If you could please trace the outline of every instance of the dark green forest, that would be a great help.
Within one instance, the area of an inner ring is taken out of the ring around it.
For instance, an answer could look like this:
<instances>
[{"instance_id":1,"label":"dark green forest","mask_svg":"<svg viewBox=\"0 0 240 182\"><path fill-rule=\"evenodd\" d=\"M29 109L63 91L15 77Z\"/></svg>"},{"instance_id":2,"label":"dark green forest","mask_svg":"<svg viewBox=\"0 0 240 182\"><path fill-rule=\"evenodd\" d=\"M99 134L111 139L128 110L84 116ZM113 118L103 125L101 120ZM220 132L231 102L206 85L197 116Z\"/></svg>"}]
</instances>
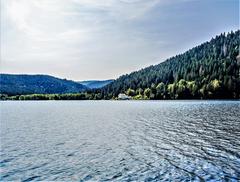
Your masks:
<instances>
[{"instance_id":1,"label":"dark green forest","mask_svg":"<svg viewBox=\"0 0 240 182\"><path fill-rule=\"evenodd\" d=\"M163 62L157 65L148 67L144 69L120 77L115 81L98 91L104 99L116 98L119 93L124 93L136 99L239 99L240 95L240 56L239 58L240 30L233 32L233 31L227 34L224 33L216 37L211 40L191 49L184 53L170 58Z\"/></svg>"},{"instance_id":2,"label":"dark green forest","mask_svg":"<svg viewBox=\"0 0 240 182\"><path fill-rule=\"evenodd\" d=\"M240 30L237 31L228 33L224 33L216 37L211 40L191 49L184 53L170 58L163 62L157 65L153 65L126 75L121 76L117 79L104 87L100 89L95 89L82 91L82 93L68 94L45 94L19 95L12 96L2 95L0 99L25 100L88 100L111 99L117 99L119 93L124 93L134 99L151 99L155 100L164 99L240 99L240 58L239 54L240 34Z\"/></svg>"},{"instance_id":3,"label":"dark green forest","mask_svg":"<svg viewBox=\"0 0 240 182\"><path fill-rule=\"evenodd\" d=\"M88 89L87 87L79 83L70 80L62 79L47 75L22 75L4 74L0 74L0 94L6 94L11 96L14 95L19 95L34 94L38 93L39 94L56 94L73 93L77 93L82 92Z\"/></svg>"}]
</instances>

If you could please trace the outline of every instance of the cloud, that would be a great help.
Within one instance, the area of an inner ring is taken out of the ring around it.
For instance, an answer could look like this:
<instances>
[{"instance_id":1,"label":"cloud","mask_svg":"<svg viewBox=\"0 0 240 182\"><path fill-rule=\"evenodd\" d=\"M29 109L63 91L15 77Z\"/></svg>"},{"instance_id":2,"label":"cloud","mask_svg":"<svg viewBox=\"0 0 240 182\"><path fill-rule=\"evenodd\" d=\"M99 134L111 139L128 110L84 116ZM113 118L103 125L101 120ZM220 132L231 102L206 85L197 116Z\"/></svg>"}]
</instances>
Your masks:
<instances>
[{"instance_id":1,"label":"cloud","mask_svg":"<svg viewBox=\"0 0 240 182\"><path fill-rule=\"evenodd\" d=\"M81 25L81 23L88 23L97 22L101 22L107 19L114 21L118 21L137 18L142 16L153 7L161 1L157 0L152 0L148 1L138 0L75 0L40 0L10 0L6 2L7 6L8 14L11 20L16 26L20 30L31 35L41 35L41 33L46 33L47 30L50 34L52 31L56 31L55 27L59 28L58 30L65 31L67 23L72 17L66 15L70 15L78 17L78 22L73 22Z\"/></svg>"},{"instance_id":2,"label":"cloud","mask_svg":"<svg viewBox=\"0 0 240 182\"><path fill-rule=\"evenodd\" d=\"M227 12L223 10L228 6L222 6L222 9L217 9L219 2L213 3L206 8L206 1L199 1L196 7L191 1L196 1L194 0L89 0L1 0L1 50L2 54L1 59L1 71L13 73L46 73L80 80L87 79L101 79L114 78L124 73L140 68L147 65L161 61L170 56L175 54L190 44L193 39L203 34L208 35L213 32L213 28L223 27L227 24L231 25L238 21L231 13L238 12L231 9ZM224 21L217 25L220 16L229 21ZM194 16L198 16L198 21L194 21ZM198 11L201 7L205 12ZM196 29L188 27L198 27Z\"/></svg>"},{"instance_id":3,"label":"cloud","mask_svg":"<svg viewBox=\"0 0 240 182\"><path fill-rule=\"evenodd\" d=\"M60 56L63 50L68 50L68 46L72 46L72 50L76 51L76 46L80 47L84 44L89 44L98 39L105 39L104 35L107 33L115 35L117 34L121 35L121 28L125 26L127 20L132 21L144 15L148 11L157 3L160 1L156 0L149 1L135 0L132 1L128 0L61 0L40 0L8 0L10 1L5 1L6 5L8 21L15 30L16 38L25 42L22 48L24 53L29 51L29 45L31 45L31 52L26 54L20 54L27 56L25 59L31 59L29 55L43 55L45 54L49 56L50 52L55 53L54 49L59 51Z\"/></svg>"}]
</instances>

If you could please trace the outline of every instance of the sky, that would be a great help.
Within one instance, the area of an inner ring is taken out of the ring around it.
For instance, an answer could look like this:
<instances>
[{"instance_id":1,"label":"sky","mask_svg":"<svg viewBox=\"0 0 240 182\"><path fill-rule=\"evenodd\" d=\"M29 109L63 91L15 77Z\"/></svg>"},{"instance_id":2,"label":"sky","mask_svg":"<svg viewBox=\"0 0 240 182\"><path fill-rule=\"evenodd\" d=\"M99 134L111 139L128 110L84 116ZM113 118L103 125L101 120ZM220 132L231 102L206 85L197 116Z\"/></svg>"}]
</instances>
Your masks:
<instances>
[{"instance_id":1,"label":"sky","mask_svg":"<svg viewBox=\"0 0 240 182\"><path fill-rule=\"evenodd\" d=\"M174 56L202 43L221 33L239 29L239 0L0 0L1 4L1 48L0 73L23 74L46 74L74 80L110 79L114 79L124 74L129 73L150 65L162 62L168 58Z\"/></svg>"}]
</instances>

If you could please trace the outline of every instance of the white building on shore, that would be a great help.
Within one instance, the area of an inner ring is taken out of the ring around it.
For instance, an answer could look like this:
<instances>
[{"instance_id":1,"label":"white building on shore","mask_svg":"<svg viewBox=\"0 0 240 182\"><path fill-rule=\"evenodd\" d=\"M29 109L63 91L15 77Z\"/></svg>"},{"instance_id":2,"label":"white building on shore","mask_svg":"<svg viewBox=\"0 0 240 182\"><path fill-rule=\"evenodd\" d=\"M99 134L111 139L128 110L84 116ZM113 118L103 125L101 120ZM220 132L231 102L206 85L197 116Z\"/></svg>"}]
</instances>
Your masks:
<instances>
[{"instance_id":1,"label":"white building on shore","mask_svg":"<svg viewBox=\"0 0 240 182\"><path fill-rule=\"evenodd\" d=\"M131 97L125 94L121 93L118 95L118 100L130 100L131 98Z\"/></svg>"}]
</instances>

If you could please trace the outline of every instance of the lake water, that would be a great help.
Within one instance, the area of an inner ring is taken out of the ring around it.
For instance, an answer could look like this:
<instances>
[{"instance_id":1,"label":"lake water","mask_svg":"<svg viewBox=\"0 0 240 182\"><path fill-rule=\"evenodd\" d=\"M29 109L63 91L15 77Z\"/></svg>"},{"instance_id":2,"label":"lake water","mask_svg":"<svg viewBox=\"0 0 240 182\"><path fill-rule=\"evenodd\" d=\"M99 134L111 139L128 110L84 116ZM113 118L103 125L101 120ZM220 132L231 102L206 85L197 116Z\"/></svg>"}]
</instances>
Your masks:
<instances>
[{"instance_id":1,"label":"lake water","mask_svg":"<svg viewBox=\"0 0 240 182\"><path fill-rule=\"evenodd\" d=\"M62 181L179 181L240 181L240 101L21 101L0 102L1 115L0 130L1 149L0 154L0 181L16 180L29 181L33 180Z\"/></svg>"}]
</instances>

